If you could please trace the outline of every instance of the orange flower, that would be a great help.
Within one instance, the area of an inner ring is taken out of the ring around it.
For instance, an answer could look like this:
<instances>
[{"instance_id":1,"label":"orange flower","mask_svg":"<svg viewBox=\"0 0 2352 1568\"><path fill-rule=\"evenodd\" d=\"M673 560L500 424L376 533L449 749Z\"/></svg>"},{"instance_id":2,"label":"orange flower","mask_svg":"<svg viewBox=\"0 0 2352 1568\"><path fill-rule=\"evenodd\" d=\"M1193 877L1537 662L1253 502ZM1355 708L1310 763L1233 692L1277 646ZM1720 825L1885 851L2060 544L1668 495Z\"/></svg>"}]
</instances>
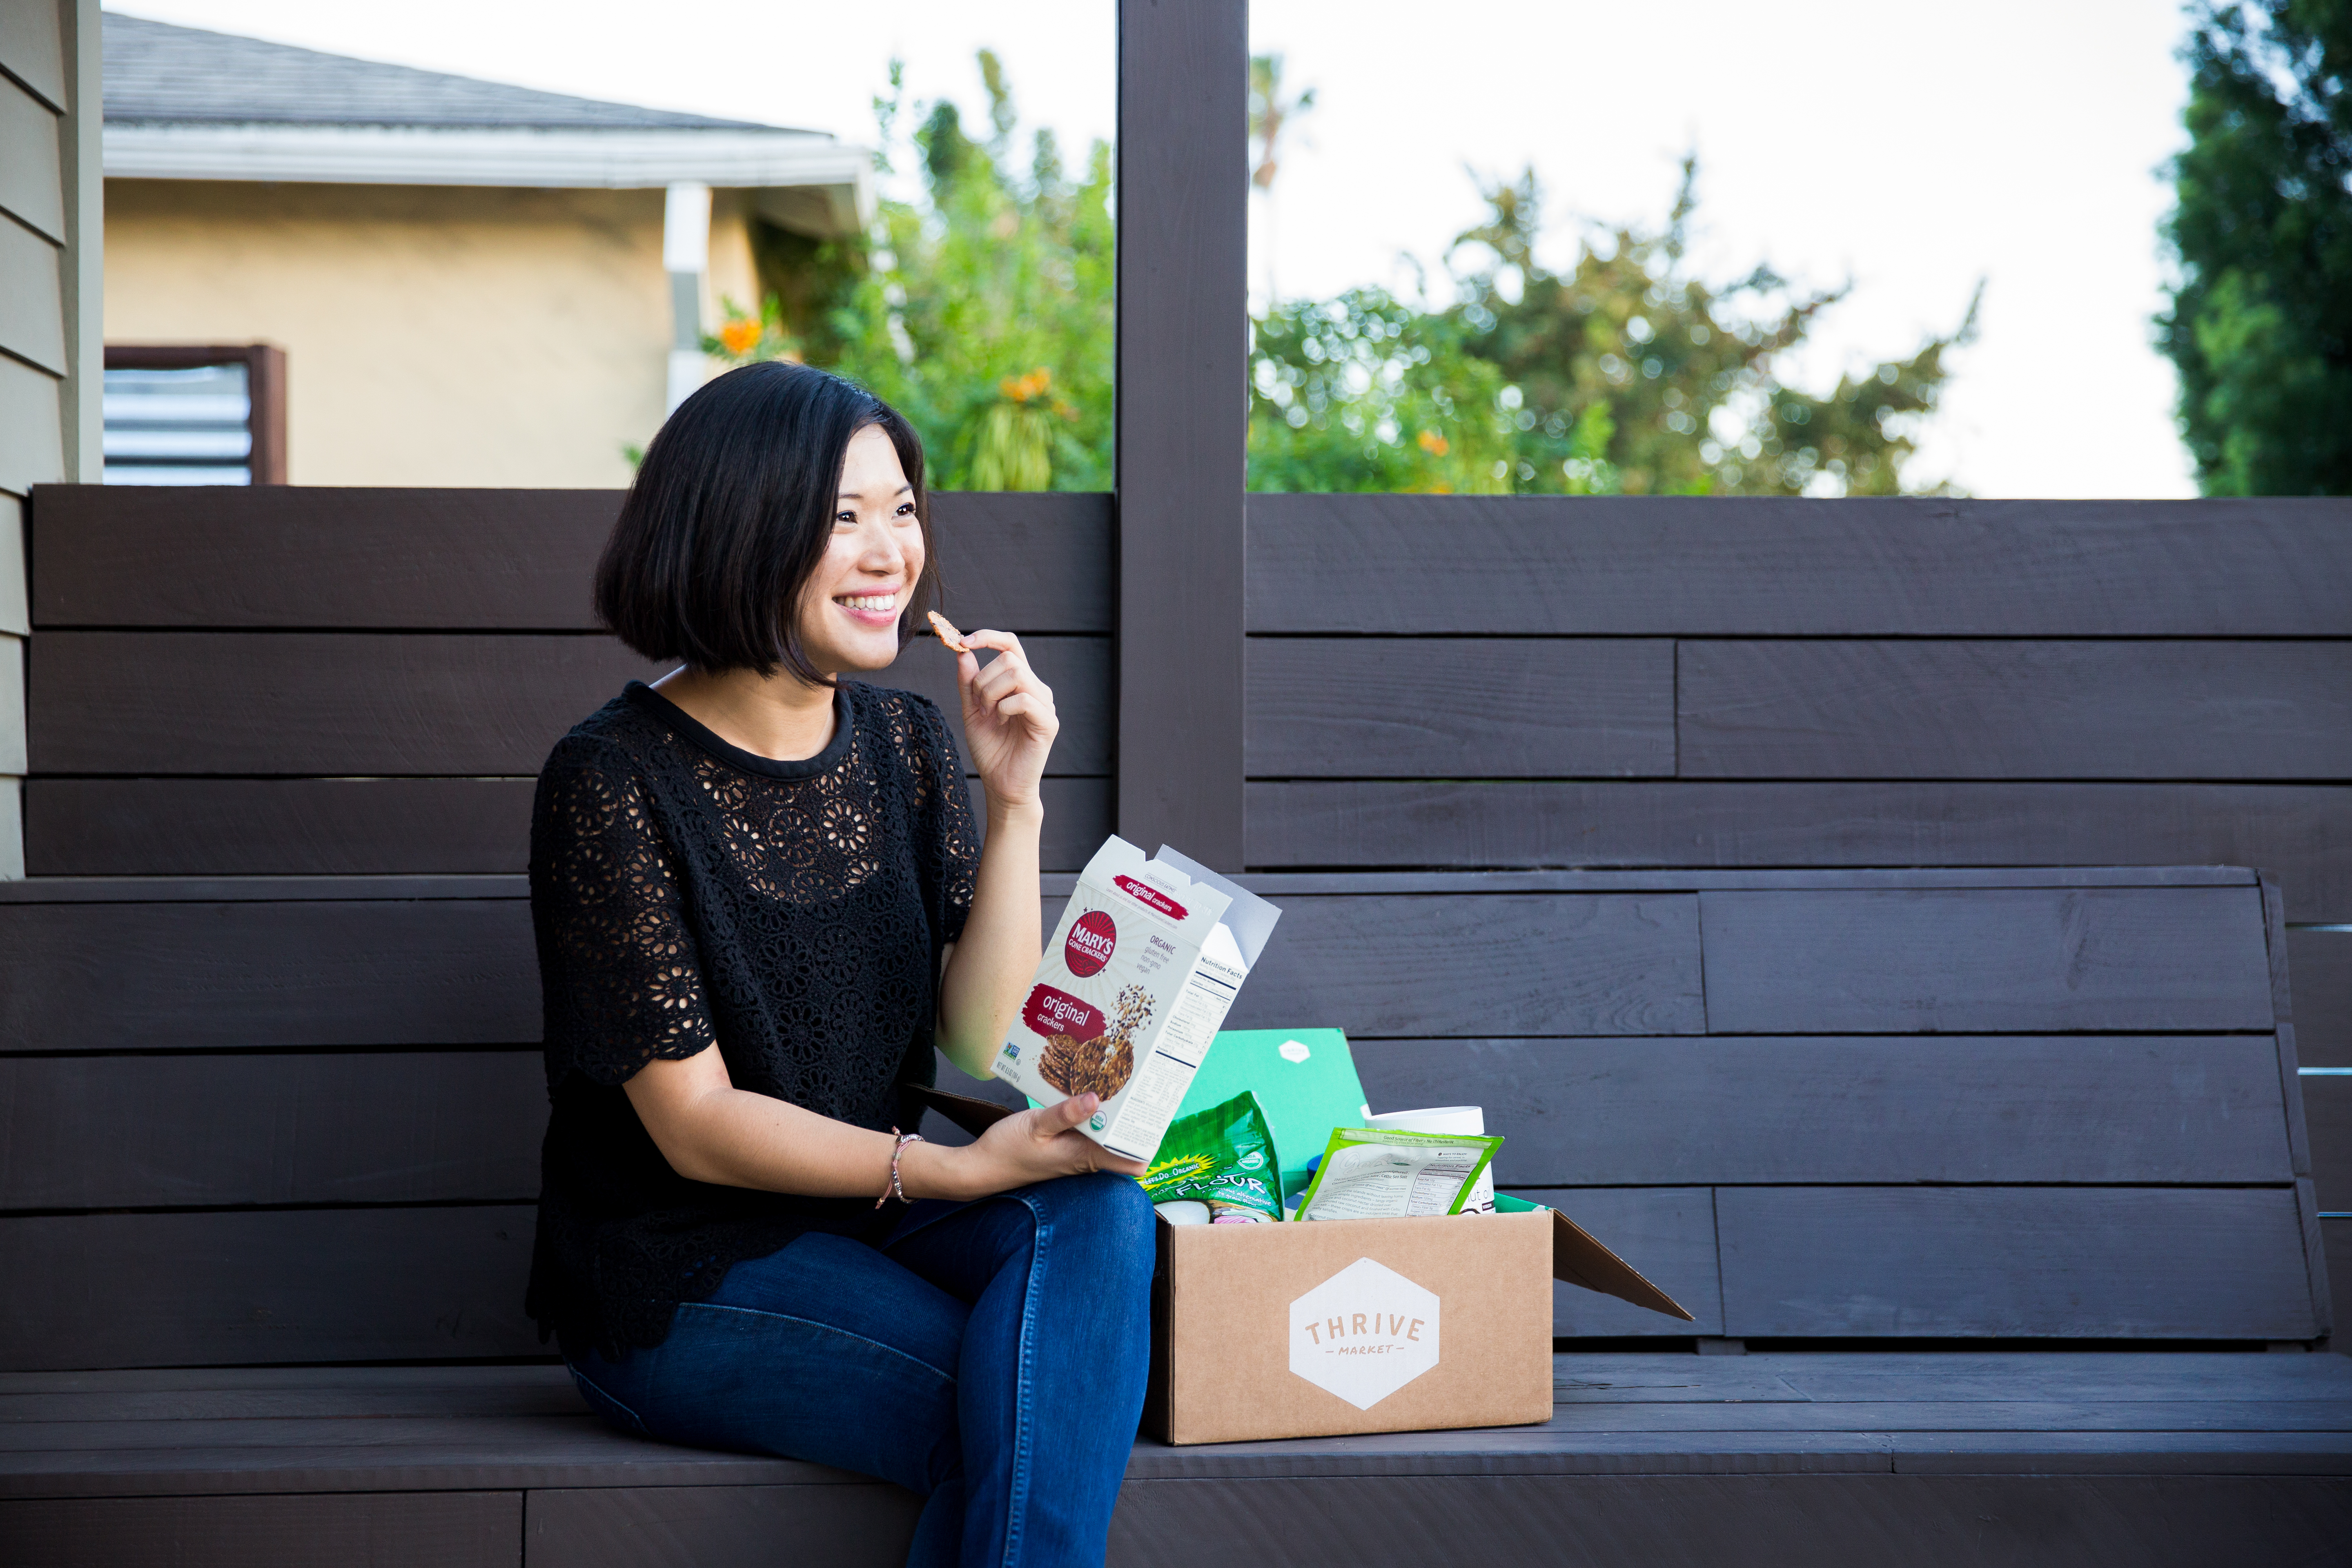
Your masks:
<instances>
[{"instance_id":1,"label":"orange flower","mask_svg":"<svg viewBox=\"0 0 2352 1568\"><path fill-rule=\"evenodd\" d=\"M752 320L739 318L722 324L718 335L722 345L729 353L740 355L749 353L756 344L762 334L761 323Z\"/></svg>"},{"instance_id":2,"label":"orange flower","mask_svg":"<svg viewBox=\"0 0 2352 1568\"><path fill-rule=\"evenodd\" d=\"M1050 368L1042 366L1025 374L1003 378L1000 383L1000 392L1007 398L1016 403L1025 404L1044 395L1051 388Z\"/></svg>"},{"instance_id":3,"label":"orange flower","mask_svg":"<svg viewBox=\"0 0 2352 1568\"><path fill-rule=\"evenodd\" d=\"M1441 458L1446 456L1450 450L1450 445L1443 436L1433 430L1424 429L1417 436L1417 443L1423 451Z\"/></svg>"}]
</instances>

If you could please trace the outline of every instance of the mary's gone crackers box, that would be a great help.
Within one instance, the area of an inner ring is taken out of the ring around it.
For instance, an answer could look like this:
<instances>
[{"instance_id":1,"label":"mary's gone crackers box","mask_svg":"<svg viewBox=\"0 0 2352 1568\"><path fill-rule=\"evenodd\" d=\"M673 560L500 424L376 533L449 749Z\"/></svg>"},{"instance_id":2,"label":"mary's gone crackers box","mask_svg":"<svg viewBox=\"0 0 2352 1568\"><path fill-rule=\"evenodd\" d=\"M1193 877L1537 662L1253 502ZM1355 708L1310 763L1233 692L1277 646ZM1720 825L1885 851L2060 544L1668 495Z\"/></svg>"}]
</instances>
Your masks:
<instances>
[{"instance_id":1,"label":"mary's gone crackers box","mask_svg":"<svg viewBox=\"0 0 2352 1568\"><path fill-rule=\"evenodd\" d=\"M1139 848L1114 836L1096 853L1081 875L1046 949L1031 990L992 1066L992 1073L1042 1103L1094 1091L1104 1102L1083 1130L1116 1154L1150 1161L1242 984L1280 916L1277 909L1164 846L1149 860Z\"/></svg>"}]
</instances>

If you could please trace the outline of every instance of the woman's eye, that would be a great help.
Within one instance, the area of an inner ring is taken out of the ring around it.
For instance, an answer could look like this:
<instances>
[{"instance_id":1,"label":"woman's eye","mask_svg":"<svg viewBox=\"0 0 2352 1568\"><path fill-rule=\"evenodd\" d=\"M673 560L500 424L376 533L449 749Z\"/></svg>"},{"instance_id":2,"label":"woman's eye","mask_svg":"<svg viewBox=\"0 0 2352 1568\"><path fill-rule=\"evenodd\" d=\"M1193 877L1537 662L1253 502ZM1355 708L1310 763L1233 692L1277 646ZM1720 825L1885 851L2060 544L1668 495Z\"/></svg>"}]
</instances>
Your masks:
<instances>
[{"instance_id":1,"label":"woman's eye","mask_svg":"<svg viewBox=\"0 0 2352 1568\"><path fill-rule=\"evenodd\" d=\"M835 521L836 527L856 527L858 520L854 512L845 511L836 514Z\"/></svg>"}]
</instances>

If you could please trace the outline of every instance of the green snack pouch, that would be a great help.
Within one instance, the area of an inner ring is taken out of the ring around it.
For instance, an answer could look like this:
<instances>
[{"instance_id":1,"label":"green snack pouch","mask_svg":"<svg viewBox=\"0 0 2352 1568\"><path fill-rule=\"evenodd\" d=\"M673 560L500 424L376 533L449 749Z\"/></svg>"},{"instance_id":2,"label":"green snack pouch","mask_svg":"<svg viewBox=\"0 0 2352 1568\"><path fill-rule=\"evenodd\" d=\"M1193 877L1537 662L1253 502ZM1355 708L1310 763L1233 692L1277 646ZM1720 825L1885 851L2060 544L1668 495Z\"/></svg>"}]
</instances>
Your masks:
<instances>
[{"instance_id":1,"label":"green snack pouch","mask_svg":"<svg viewBox=\"0 0 2352 1568\"><path fill-rule=\"evenodd\" d=\"M1177 1121L1169 1128L1149 1169L1139 1181L1153 1203L1191 1200L1250 1209L1276 1221L1283 1218L1275 1148L1265 1115L1254 1094L1245 1091L1223 1103Z\"/></svg>"}]
</instances>

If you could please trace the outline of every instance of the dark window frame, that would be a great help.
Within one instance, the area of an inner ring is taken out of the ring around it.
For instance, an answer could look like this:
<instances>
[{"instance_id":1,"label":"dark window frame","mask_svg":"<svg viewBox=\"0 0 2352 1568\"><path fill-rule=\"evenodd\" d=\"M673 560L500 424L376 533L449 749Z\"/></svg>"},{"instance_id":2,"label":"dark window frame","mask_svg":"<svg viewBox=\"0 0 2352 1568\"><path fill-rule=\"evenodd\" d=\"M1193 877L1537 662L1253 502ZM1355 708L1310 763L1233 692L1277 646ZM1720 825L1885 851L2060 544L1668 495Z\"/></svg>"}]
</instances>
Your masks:
<instances>
[{"instance_id":1,"label":"dark window frame","mask_svg":"<svg viewBox=\"0 0 2352 1568\"><path fill-rule=\"evenodd\" d=\"M246 365L250 409L248 422L252 443L248 462L254 485L287 485L286 353L279 346L265 343L217 345L152 345L106 344L103 360L106 369L176 370L231 363Z\"/></svg>"}]
</instances>

